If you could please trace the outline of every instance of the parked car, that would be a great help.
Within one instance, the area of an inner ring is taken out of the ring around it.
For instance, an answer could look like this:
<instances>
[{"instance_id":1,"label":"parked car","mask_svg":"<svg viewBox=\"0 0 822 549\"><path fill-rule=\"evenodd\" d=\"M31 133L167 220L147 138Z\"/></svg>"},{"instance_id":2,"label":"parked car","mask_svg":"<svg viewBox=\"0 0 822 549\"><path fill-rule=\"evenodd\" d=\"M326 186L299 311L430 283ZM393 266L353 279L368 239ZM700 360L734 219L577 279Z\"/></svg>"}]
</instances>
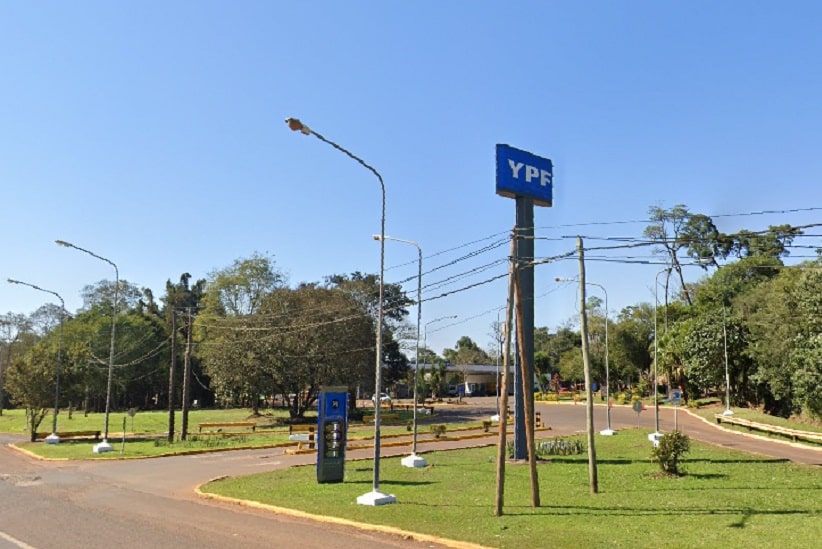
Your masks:
<instances>
[{"instance_id":1,"label":"parked car","mask_svg":"<svg viewBox=\"0 0 822 549\"><path fill-rule=\"evenodd\" d=\"M391 402L391 397L386 393L382 392L379 396L379 399L382 404L387 404ZM372 400L376 402L376 398L376 394L372 396Z\"/></svg>"}]
</instances>

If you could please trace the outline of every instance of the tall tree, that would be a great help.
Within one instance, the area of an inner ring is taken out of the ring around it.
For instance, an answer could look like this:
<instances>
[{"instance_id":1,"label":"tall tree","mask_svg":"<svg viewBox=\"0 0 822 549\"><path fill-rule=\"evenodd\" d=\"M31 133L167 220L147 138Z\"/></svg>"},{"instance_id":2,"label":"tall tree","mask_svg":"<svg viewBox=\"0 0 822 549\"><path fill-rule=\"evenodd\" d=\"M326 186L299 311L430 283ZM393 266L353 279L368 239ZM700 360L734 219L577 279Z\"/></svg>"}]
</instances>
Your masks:
<instances>
[{"instance_id":1,"label":"tall tree","mask_svg":"<svg viewBox=\"0 0 822 549\"><path fill-rule=\"evenodd\" d=\"M671 268L666 276L665 287L665 294L667 302L669 279L671 272L675 271L679 278L686 302L691 305L691 298L686 285L679 257L680 251L687 245L691 238L688 232L689 227L688 223L692 215L684 204L679 204L670 209L665 209L654 206L649 209L649 217L651 224L645 228L644 235L657 245L657 252L663 254Z\"/></svg>"},{"instance_id":2,"label":"tall tree","mask_svg":"<svg viewBox=\"0 0 822 549\"><path fill-rule=\"evenodd\" d=\"M23 353L27 347L31 346L35 340L30 319L24 315L9 312L4 315L0 315L0 417L6 403L5 386L6 374L12 363L14 357Z\"/></svg>"},{"instance_id":3,"label":"tall tree","mask_svg":"<svg viewBox=\"0 0 822 549\"><path fill-rule=\"evenodd\" d=\"M261 327L260 311L268 295L285 285L285 276L276 269L273 258L255 253L250 258L237 259L230 266L211 273L202 298L202 310L195 320L195 326L200 330L201 348L205 373L211 376L215 390L220 394L224 404L245 404L257 410L261 391L271 391L271 384L265 386L260 375L264 353L264 341L256 337Z\"/></svg>"}]
</instances>

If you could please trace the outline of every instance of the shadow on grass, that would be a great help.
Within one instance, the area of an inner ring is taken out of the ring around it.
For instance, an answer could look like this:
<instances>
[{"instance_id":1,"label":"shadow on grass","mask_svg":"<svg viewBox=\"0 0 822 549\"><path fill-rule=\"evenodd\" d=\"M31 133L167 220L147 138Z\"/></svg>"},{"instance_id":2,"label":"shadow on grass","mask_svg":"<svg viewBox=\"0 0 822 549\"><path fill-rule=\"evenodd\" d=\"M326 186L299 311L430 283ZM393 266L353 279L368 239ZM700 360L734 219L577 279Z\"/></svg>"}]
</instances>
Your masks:
<instances>
[{"instance_id":1,"label":"shadow on grass","mask_svg":"<svg viewBox=\"0 0 822 549\"><path fill-rule=\"evenodd\" d=\"M723 509L709 508L678 509L671 511L659 508L625 507L611 508L588 506L543 506L536 508L527 507L528 511L516 512L505 511L504 515L525 517L534 515L545 516L587 516L591 515L598 516L666 517L697 516L734 516L741 515L740 519L728 526L735 528L742 528L753 516L795 516L816 517L818 513L812 510L802 509L770 510L756 510L748 507L742 508L727 508ZM516 506L515 509L527 509L522 506Z\"/></svg>"}]
</instances>

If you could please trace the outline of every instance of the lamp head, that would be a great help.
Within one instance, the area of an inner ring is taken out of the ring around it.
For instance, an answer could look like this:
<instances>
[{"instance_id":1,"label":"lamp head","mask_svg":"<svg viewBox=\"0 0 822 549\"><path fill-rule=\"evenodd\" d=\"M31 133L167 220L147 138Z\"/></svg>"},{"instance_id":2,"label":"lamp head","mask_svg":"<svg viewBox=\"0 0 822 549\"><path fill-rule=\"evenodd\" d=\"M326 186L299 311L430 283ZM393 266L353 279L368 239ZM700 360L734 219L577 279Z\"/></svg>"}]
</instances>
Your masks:
<instances>
[{"instance_id":1,"label":"lamp head","mask_svg":"<svg viewBox=\"0 0 822 549\"><path fill-rule=\"evenodd\" d=\"M15 284L21 284L21 282L20 281L9 278L7 280L8 283Z\"/></svg>"},{"instance_id":2,"label":"lamp head","mask_svg":"<svg viewBox=\"0 0 822 549\"><path fill-rule=\"evenodd\" d=\"M61 240L55 240L55 243L60 246L67 247L71 247L73 246L69 243L65 241Z\"/></svg>"},{"instance_id":3,"label":"lamp head","mask_svg":"<svg viewBox=\"0 0 822 549\"><path fill-rule=\"evenodd\" d=\"M309 135L312 131L298 119L294 118L287 118L285 121L289 128L293 131L299 131L305 135Z\"/></svg>"},{"instance_id":4,"label":"lamp head","mask_svg":"<svg viewBox=\"0 0 822 549\"><path fill-rule=\"evenodd\" d=\"M382 239L381 235L377 234L375 234L371 236L374 240L378 241L382 240Z\"/></svg>"}]
</instances>

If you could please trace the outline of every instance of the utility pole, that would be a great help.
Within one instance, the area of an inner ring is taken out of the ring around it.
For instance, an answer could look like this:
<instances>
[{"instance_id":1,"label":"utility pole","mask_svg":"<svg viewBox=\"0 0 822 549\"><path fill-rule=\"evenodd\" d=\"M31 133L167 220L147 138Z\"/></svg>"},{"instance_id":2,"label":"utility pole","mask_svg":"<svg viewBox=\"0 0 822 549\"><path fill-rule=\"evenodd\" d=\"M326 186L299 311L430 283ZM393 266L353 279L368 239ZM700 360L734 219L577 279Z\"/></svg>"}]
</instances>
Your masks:
<instances>
[{"instance_id":1,"label":"utility pole","mask_svg":"<svg viewBox=\"0 0 822 549\"><path fill-rule=\"evenodd\" d=\"M186 440L188 432L188 418L190 394L190 386L191 366L190 357L191 353L192 331L192 308L188 307L187 338L186 347L184 357L184 368L182 394L182 413L181 440Z\"/></svg>"},{"instance_id":2,"label":"utility pole","mask_svg":"<svg viewBox=\"0 0 822 549\"><path fill-rule=\"evenodd\" d=\"M169 416L168 421L168 443L174 442L175 426L174 386L174 381L176 357L176 311L172 302L171 313L172 317L171 322L171 354L169 376L168 399Z\"/></svg>"},{"instance_id":3,"label":"utility pole","mask_svg":"<svg viewBox=\"0 0 822 549\"><path fill-rule=\"evenodd\" d=\"M496 494L494 515L499 517L503 515L504 495L505 465L507 454L508 389L510 382L510 356L512 307L514 294L514 273L515 265L514 261L515 247L514 239L512 239L511 248L511 258L509 262L509 272L508 291L504 337L504 344L503 369L501 387L501 400L498 407L499 427L499 434L497 454Z\"/></svg>"},{"instance_id":4,"label":"utility pole","mask_svg":"<svg viewBox=\"0 0 822 549\"><path fill-rule=\"evenodd\" d=\"M591 382L588 330L586 304L584 251L582 238L577 236L577 246L579 254L580 278L580 303L582 358L583 356L584 375L586 390L586 416L588 451L590 492L594 494L598 493L598 485L593 416L593 394Z\"/></svg>"}]
</instances>

